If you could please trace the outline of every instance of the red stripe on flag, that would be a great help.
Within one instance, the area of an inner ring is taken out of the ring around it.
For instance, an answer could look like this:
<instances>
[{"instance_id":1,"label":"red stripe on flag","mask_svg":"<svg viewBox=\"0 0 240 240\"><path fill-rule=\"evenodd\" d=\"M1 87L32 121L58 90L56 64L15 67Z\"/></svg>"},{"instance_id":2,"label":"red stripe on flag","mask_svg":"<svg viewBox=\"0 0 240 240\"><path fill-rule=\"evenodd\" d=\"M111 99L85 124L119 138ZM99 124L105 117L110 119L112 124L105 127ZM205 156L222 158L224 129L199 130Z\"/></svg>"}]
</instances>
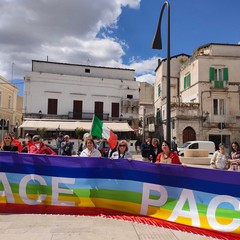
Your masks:
<instances>
[{"instance_id":1,"label":"red stripe on flag","mask_svg":"<svg viewBox=\"0 0 240 240\"><path fill-rule=\"evenodd\" d=\"M109 145L111 149L112 150L117 144L117 140L118 138L116 134L114 134L110 129L110 136L108 140Z\"/></svg>"}]
</instances>

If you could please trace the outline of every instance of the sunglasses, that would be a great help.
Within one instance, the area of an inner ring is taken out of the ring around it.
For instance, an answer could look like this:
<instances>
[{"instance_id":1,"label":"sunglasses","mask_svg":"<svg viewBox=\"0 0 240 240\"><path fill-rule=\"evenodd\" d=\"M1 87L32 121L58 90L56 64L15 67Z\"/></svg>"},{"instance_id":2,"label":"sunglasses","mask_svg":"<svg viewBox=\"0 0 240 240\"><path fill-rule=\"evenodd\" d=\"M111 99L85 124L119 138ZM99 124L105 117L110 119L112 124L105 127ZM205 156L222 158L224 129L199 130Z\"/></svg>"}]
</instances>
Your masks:
<instances>
[{"instance_id":1,"label":"sunglasses","mask_svg":"<svg viewBox=\"0 0 240 240\"><path fill-rule=\"evenodd\" d=\"M119 147L126 147L126 145L119 145Z\"/></svg>"},{"instance_id":2,"label":"sunglasses","mask_svg":"<svg viewBox=\"0 0 240 240\"><path fill-rule=\"evenodd\" d=\"M36 139L32 140L35 142L41 140L38 138Z\"/></svg>"}]
</instances>

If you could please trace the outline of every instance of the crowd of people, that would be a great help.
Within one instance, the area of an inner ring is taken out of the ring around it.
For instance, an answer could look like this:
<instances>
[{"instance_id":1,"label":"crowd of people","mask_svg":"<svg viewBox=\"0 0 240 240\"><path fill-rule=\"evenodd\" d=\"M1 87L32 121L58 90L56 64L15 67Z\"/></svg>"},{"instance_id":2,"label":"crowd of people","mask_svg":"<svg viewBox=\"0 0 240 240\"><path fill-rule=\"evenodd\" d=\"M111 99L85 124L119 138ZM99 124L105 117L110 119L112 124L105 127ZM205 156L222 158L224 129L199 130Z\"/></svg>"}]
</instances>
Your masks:
<instances>
[{"instance_id":1,"label":"crowd of people","mask_svg":"<svg viewBox=\"0 0 240 240\"><path fill-rule=\"evenodd\" d=\"M70 140L69 135L65 135L61 132L56 140L56 150L52 149L48 144L44 143L39 135L33 135L29 133L26 134L26 143L24 147L20 141L13 136L16 134L12 133L6 133L1 144L0 149L2 151L9 151L30 153L37 154L57 155L81 157L102 157L103 155L99 150L93 137L88 133L84 134L83 140L77 151L73 149L73 144ZM150 162L158 164L162 163L169 164L182 164L177 151L176 137L173 137L171 143L165 140L160 143L159 139L155 138L146 138L145 142L140 145L142 160L146 162ZM213 155L210 162L211 168L218 169L223 169L235 171L240 171L240 148L238 143L235 140L231 145L231 152L227 153L223 143L219 144L219 148ZM114 149L109 149L108 158L113 159L126 159L131 160L134 158L128 148L128 144L126 140L119 140ZM136 148L137 154L139 150Z\"/></svg>"}]
</instances>

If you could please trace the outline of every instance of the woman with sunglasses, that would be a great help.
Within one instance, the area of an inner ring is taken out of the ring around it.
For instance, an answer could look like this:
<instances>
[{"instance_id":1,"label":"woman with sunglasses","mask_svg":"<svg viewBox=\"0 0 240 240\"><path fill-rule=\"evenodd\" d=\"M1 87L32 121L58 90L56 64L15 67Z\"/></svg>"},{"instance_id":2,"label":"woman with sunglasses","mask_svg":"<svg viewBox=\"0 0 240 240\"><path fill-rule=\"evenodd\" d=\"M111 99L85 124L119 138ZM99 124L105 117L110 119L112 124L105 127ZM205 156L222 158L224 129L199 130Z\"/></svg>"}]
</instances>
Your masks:
<instances>
[{"instance_id":1,"label":"woman with sunglasses","mask_svg":"<svg viewBox=\"0 0 240 240\"><path fill-rule=\"evenodd\" d=\"M5 134L0 150L3 151L13 151L17 152L18 151L18 147L15 145L14 144L13 139L11 135L12 134L6 133L8 134Z\"/></svg>"},{"instance_id":2,"label":"woman with sunglasses","mask_svg":"<svg viewBox=\"0 0 240 240\"><path fill-rule=\"evenodd\" d=\"M34 144L33 145L29 147L29 149L28 153L39 154L56 155L56 153L50 148L46 146L44 142L41 141L43 140L41 140L39 135L34 135L32 139Z\"/></svg>"},{"instance_id":3,"label":"woman with sunglasses","mask_svg":"<svg viewBox=\"0 0 240 240\"><path fill-rule=\"evenodd\" d=\"M178 154L176 152L172 152L171 149L171 147L167 140L163 140L161 148L162 148L162 152L158 154L156 160L156 164L162 163L169 164L183 164L180 161Z\"/></svg>"},{"instance_id":4,"label":"woman with sunglasses","mask_svg":"<svg viewBox=\"0 0 240 240\"><path fill-rule=\"evenodd\" d=\"M121 140L121 142L120 140L117 148L117 152L116 150L112 155L111 159L125 159L132 160L132 156L131 152L128 151L128 144L126 140Z\"/></svg>"}]
</instances>

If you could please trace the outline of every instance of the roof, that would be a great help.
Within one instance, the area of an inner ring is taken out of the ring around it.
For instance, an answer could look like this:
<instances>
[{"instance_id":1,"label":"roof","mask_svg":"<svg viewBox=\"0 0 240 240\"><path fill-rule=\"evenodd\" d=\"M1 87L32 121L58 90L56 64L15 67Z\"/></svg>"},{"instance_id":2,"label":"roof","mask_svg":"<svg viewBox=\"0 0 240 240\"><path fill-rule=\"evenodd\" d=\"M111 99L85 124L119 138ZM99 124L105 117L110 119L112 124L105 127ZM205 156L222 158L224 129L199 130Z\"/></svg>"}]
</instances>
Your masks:
<instances>
[{"instance_id":1,"label":"roof","mask_svg":"<svg viewBox=\"0 0 240 240\"><path fill-rule=\"evenodd\" d=\"M19 126L19 128L23 128L25 130L34 130L44 128L48 130L49 131L56 131L57 129L61 131L75 131L76 128L82 128L87 131L90 131L91 129L92 122L76 121L75 122L71 121L58 121L38 120L25 120L22 125ZM104 122L105 125L114 132L125 132L134 131L129 125L127 122Z\"/></svg>"},{"instance_id":2,"label":"roof","mask_svg":"<svg viewBox=\"0 0 240 240\"><path fill-rule=\"evenodd\" d=\"M174 58L179 58L177 57L185 56L189 58L190 57L192 57L190 55L183 53L179 54L178 54L170 57L170 60ZM162 58L164 59L159 60L157 68L155 69L155 73L156 72L162 63L163 62L167 60L167 58Z\"/></svg>"},{"instance_id":3,"label":"roof","mask_svg":"<svg viewBox=\"0 0 240 240\"><path fill-rule=\"evenodd\" d=\"M54 64L62 65L75 66L87 67L90 68L88 67L95 68L110 69L122 70L127 71L134 71L135 73L135 69L126 68L114 67L97 66L91 65L78 64L64 63L57 62L47 61L36 60L32 60L32 72L33 70L33 62L41 63Z\"/></svg>"}]
</instances>

